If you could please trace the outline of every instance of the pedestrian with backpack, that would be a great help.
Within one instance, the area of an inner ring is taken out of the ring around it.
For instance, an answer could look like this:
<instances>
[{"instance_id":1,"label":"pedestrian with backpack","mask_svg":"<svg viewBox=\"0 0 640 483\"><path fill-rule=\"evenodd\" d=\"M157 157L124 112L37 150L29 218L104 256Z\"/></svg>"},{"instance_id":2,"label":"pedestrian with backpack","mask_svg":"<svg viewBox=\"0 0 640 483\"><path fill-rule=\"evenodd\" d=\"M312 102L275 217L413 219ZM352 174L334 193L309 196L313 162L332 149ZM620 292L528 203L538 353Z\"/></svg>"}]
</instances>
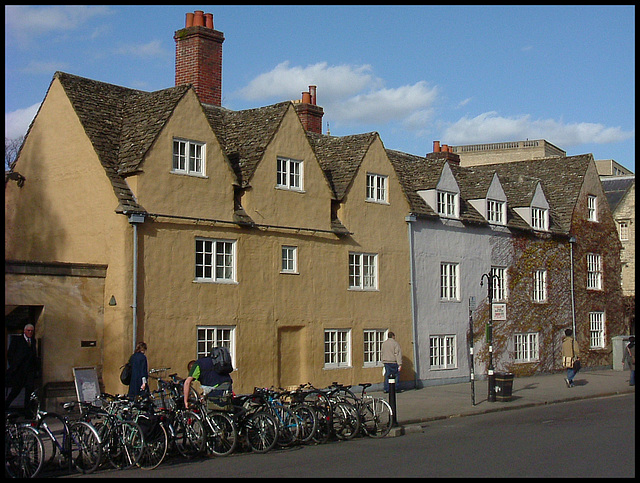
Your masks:
<instances>
[{"instance_id":1,"label":"pedestrian with backpack","mask_svg":"<svg viewBox=\"0 0 640 483\"><path fill-rule=\"evenodd\" d=\"M231 357L228 348L224 347L212 347L210 355L199 358L192 366L188 376L185 380L183 392L185 408L189 408L189 403L188 399L193 381L199 381L204 396L210 395L218 395L227 390L231 390L233 381L230 375L233 369L231 362Z\"/></svg>"},{"instance_id":2,"label":"pedestrian with backpack","mask_svg":"<svg viewBox=\"0 0 640 483\"><path fill-rule=\"evenodd\" d=\"M131 365L131 377L129 385L128 396L132 396L145 395L149 393L148 382L149 375L148 372L148 363L146 355L147 345L145 342L137 342L135 351L130 358L129 362Z\"/></svg>"}]
</instances>

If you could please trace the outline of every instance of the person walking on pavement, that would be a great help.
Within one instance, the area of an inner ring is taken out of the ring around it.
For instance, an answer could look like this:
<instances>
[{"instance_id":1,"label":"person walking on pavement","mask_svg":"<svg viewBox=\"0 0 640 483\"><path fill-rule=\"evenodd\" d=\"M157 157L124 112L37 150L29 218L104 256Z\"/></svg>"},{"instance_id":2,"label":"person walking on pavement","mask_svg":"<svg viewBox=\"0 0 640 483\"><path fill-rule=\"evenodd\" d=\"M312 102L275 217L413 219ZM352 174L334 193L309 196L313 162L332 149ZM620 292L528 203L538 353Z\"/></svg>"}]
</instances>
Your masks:
<instances>
[{"instance_id":1,"label":"person walking on pavement","mask_svg":"<svg viewBox=\"0 0 640 483\"><path fill-rule=\"evenodd\" d=\"M623 365L626 361L630 369L630 374L629 385L634 387L635 383L635 338L636 337L633 336L629 337L629 343L626 347L623 356Z\"/></svg>"},{"instance_id":2,"label":"person walking on pavement","mask_svg":"<svg viewBox=\"0 0 640 483\"><path fill-rule=\"evenodd\" d=\"M563 365L567 370L567 376L564 380L568 388L574 387L573 379L578 372L580 368L579 347L573 336L573 332L572 329L565 329L565 336L562 343L562 349Z\"/></svg>"},{"instance_id":3,"label":"person walking on pavement","mask_svg":"<svg viewBox=\"0 0 640 483\"><path fill-rule=\"evenodd\" d=\"M148 388L148 363L146 355L147 345L145 342L137 342L136 348L129 361L132 366L131 379L128 392L128 396L135 396L149 393Z\"/></svg>"},{"instance_id":4,"label":"person walking on pavement","mask_svg":"<svg viewBox=\"0 0 640 483\"><path fill-rule=\"evenodd\" d=\"M23 407L26 415L31 394L35 387L36 374L38 370L38 364L34 325L30 324L24 326L22 336L12 337L7 353L7 358L9 365L6 375L6 383L12 388L8 396L5 400L5 408L8 408L24 387L24 403Z\"/></svg>"},{"instance_id":5,"label":"person walking on pavement","mask_svg":"<svg viewBox=\"0 0 640 483\"><path fill-rule=\"evenodd\" d=\"M395 340L395 336L394 332L388 331L388 338L383 342L381 350L381 356L385 371L384 378L384 392L389 393L389 379L393 377L397 382L399 378L399 373L402 367L402 352L399 343Z\"/></svg>"}]
</instances>

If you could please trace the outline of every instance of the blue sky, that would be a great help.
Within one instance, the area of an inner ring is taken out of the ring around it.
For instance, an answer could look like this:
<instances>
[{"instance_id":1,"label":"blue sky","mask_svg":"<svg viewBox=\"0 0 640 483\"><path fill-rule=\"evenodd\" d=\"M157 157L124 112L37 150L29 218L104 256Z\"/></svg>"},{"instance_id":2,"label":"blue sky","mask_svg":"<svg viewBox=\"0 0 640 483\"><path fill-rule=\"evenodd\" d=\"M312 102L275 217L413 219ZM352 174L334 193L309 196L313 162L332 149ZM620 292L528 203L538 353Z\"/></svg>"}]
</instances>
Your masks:
<instances>
[{"instance_id":1,"label":"blue sky","mask_svg":"<svg viewBox=\"0 0 640 483\"><path fill-rule=\"evenodd\" d=\"M449 145L544 139L566 151L568 155L592 153L596 159L613 159L635 172L635 6L628 6L248 6L190 5L170 6L5 6L5 138L24 134L57 70L148 92L174 86L175 31L184 27L186 13L201 10L214 15L214 29L224 32L223 57L223 106L237 111L299 98L309 85L317 85L317 103L325 109L323 132L338 136L377 131L386 147L422 156L431 151L434 139Z\"/></svg>"}]
</instances>

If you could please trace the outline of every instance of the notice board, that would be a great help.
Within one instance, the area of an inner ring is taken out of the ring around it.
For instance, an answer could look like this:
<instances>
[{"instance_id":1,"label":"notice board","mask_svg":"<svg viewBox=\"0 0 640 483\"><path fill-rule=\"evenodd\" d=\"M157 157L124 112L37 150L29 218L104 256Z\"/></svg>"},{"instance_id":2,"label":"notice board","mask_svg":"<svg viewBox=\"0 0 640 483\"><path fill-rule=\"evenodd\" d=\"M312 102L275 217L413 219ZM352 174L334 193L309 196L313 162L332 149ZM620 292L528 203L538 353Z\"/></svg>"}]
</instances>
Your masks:
<instances>
[{"instance_id":1,"label":"notice board","mask_svg":"<svg viewBox=\"0 0 640 483\"><path fill-rule=\"evenodd\" d=\"M76 391L79 402L85 402L94 403L100 394L100 390L96 367L74 367L73 371Z\"/></svg>"}]
</instances>

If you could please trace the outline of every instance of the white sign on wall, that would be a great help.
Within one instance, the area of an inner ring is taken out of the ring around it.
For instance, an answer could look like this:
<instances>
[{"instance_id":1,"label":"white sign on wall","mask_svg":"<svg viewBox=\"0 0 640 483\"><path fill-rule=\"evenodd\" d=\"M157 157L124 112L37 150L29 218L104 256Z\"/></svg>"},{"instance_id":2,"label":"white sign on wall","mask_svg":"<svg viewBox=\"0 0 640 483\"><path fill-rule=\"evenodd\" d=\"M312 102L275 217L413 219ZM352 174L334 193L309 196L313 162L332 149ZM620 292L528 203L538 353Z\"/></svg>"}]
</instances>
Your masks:
<instances>
[{"instance_id":1,"label":"white sign on wall","mask_svg":"<svg viewBox=\"0 0 640 483\"><path fill-rule=\"evenodd\" d=\"M506 321L506 304L502 303L494 303L496 304L492 304L492 320L501 321Z\"/></svg>"}]
</instances>

